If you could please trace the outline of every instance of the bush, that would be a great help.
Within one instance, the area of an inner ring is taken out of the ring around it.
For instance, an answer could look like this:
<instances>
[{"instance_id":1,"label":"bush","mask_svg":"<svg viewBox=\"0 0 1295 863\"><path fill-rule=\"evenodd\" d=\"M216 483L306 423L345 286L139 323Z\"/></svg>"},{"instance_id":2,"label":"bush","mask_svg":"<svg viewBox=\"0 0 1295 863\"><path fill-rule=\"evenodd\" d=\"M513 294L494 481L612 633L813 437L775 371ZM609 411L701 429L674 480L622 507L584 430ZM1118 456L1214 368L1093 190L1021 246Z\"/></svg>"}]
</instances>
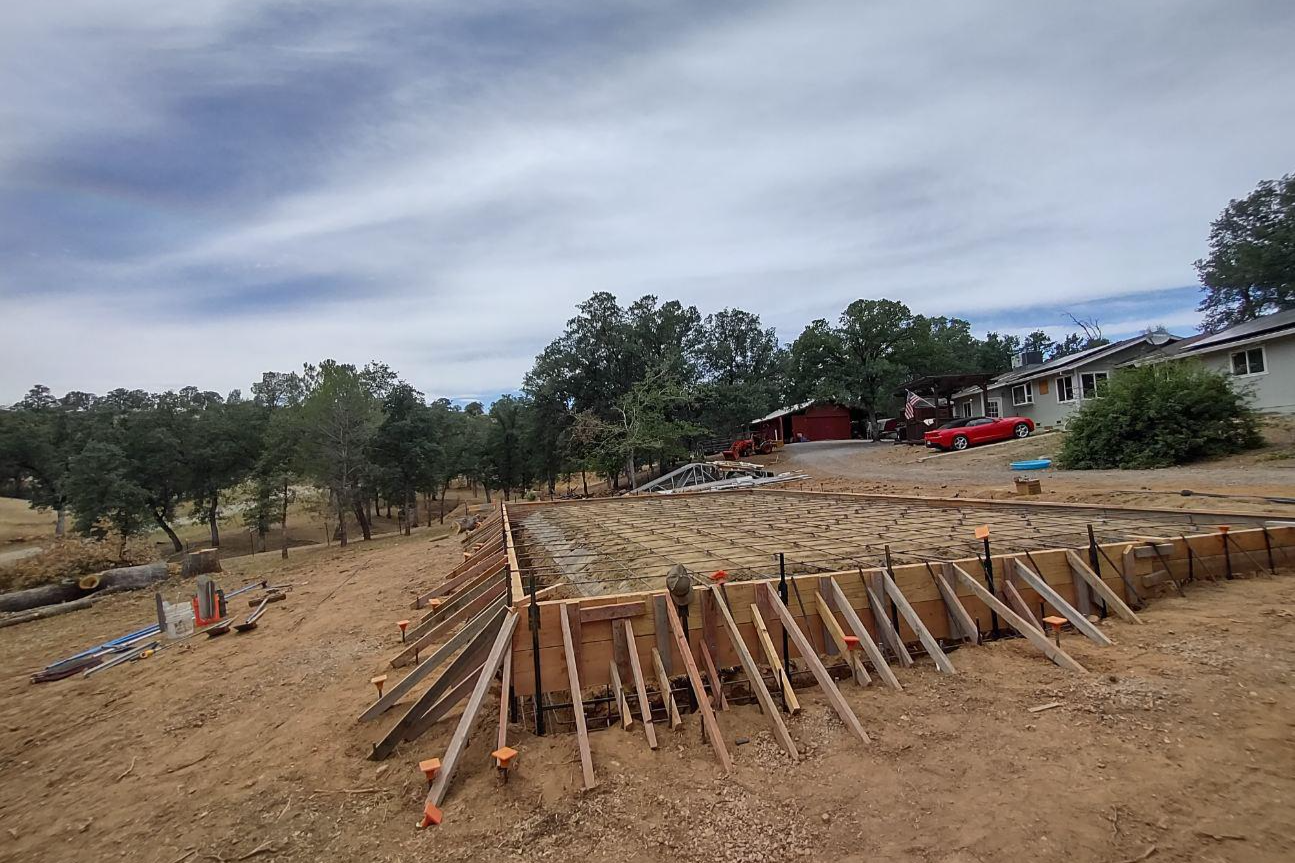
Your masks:
<instances>
[{"instance_id":1,"label":"bush","mask_svg":"<svg viewBox=\"0 0 1295 863\"><path fill-rule=\"evenodd\" d=\"M153 562L159 559L154 546L144 537L131 538L122 544L120 537L111 536L103 540L69 537L61 538L46 546L39 553L21 559L0 569L0 592L22 589L119 567Z\"/></svg>"},{"instance_id":2,"label":"bush","mask_svg":"<svg viewBox=\"0 0 1295 863\"><path fill-rule=\"evenodd\" d=\"M1246 396L1234 388L1232 378L1208 370L1195 362L1171 362L1118 371L1102 388L1101 397L1086 401L1069 421L1059 456L1060 465L1069 469L1132 469L1165 467L1238 452L1262 445L1258 415L1246 405Z\"/></svg>"}]
</instances>

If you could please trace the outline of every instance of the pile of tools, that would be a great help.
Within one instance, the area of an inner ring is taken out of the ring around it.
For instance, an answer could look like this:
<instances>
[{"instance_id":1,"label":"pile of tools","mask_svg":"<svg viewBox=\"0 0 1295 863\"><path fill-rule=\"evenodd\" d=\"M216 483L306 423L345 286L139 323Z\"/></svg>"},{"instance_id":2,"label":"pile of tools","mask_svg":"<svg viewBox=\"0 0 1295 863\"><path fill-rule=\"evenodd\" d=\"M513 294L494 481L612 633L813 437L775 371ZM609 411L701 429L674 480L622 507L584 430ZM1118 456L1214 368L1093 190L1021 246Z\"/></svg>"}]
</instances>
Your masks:
<instances>
[{"instance_id":1,"label":"pile of tools","mask_svg":"<svg viewBox=\"0 0 1295 863\"><path fill-rule=\"evenodd\" d=\"M157 621L129 633L54 662L31 675L31 683L44 683L63 679L76 674L86 677L129 662L147 658L169 646L186 641L199 633L215 638L232 630L241 633L254 630L270 604L285 600L293 585L271 585L265 580L246 585L226 595L209 576L203 575L198 578L195 594L188 603L167 604L160 592L155 595L158 613ZM258 590L263 594L249 600L250 613L238 623L228 611L227 600Z\"/></svg>"}]
</instances>

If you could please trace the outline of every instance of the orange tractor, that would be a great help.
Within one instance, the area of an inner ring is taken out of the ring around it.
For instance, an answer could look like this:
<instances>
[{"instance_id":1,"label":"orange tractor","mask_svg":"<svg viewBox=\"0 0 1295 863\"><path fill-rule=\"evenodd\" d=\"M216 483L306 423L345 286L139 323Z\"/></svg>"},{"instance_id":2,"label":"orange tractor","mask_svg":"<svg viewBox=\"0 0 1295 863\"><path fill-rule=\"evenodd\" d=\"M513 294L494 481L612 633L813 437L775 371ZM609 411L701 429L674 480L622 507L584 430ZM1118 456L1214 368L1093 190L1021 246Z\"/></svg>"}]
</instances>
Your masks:
<instances>
[{"instance_id":1,"label":"orange tractor","mask_svg":"<svg viewBox=\"0 0 1295 863\"><path fill-rule=\"evenodd\" d=\"M722 452L723 458L727 460L739 460L755 454L765 455L771 453L774 449L774 441L763 440L758 437L734 440L730 448Z\"/></svg>"}]
</instances>

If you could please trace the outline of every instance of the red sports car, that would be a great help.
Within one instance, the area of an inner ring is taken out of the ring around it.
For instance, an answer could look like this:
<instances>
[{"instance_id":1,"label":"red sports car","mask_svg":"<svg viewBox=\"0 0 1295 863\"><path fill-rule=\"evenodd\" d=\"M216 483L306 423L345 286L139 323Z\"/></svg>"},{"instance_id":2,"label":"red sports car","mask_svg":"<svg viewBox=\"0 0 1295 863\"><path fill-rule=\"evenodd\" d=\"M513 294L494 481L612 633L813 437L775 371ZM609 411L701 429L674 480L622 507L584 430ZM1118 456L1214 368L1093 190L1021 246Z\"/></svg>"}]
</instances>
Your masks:
<instances>
[{"instance_id":1,"label":"red sports car","mask_svg":"<svg viewBox=\"0 0 1295 863\"><path fill-rule=\"evenodd\" d=\"M964 450L972 445L1027 437L1035 428L1033 421L1024 417L1012 416L1000 418L979 417L961 418L946 422L937 429L925 433L924 438L927 446L945 450Z\"/></svg>"}]
</instances>

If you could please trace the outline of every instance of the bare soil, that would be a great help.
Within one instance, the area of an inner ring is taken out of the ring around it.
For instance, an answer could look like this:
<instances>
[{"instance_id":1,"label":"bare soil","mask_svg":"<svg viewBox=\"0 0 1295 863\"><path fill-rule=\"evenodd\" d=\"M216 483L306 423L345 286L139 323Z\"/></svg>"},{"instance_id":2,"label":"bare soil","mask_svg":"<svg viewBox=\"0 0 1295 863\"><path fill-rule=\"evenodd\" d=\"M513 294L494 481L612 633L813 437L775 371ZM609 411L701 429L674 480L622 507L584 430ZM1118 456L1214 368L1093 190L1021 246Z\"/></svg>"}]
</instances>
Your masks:
<instances>
[{"instance_id":1,"label":"bare soil","mask_svg":"<svg viewBox=\"0 0 1295 863\"><path fill-rule=\"evenodd\" d=\"M1143 627L1104 623L1116 646L1103 649L1068 634L1065 647L1093 673L1079 676L1057 669L1018 640L959 649L950 656L960 673L943 677L925 660L898 674L907 691L843 689L873 739L864 745L847 735L815 690L803 690L804 712L788 724L808 758L792 765L773 743L755 706L741 705L719 715L737 770L722 778L694 715L679 734L661 728L662 749L652 754L638 729L597 731L591 736L599 788L581 793L574 735L513 735L521 762L510 783L500 785L491 764L494 712L485 718L446 803L443 826L415 830L426 786L416 762L443 752L454 718L380 765L364 757L392 717L362 725L354 718L375 697L369 679L399 647L395 620L408 615L408 597L461 559L457 542L417 536L298 553L285 565L269 555L226 562L226 588L262 577L300 583L251 633L190 641L96 676L32 685L26 675L51 661L149 622L152 597L126 594L61 617L0 630L0 861L331 861L522 860L643 861L924 860L949 862L1036 859L1079 861L1289 861L1295 852L1295 580L1288 575L1190 586L1187 598L1156 599ZM170 584L173 599L191 588Z\"/></svg>"}]
</instances>

